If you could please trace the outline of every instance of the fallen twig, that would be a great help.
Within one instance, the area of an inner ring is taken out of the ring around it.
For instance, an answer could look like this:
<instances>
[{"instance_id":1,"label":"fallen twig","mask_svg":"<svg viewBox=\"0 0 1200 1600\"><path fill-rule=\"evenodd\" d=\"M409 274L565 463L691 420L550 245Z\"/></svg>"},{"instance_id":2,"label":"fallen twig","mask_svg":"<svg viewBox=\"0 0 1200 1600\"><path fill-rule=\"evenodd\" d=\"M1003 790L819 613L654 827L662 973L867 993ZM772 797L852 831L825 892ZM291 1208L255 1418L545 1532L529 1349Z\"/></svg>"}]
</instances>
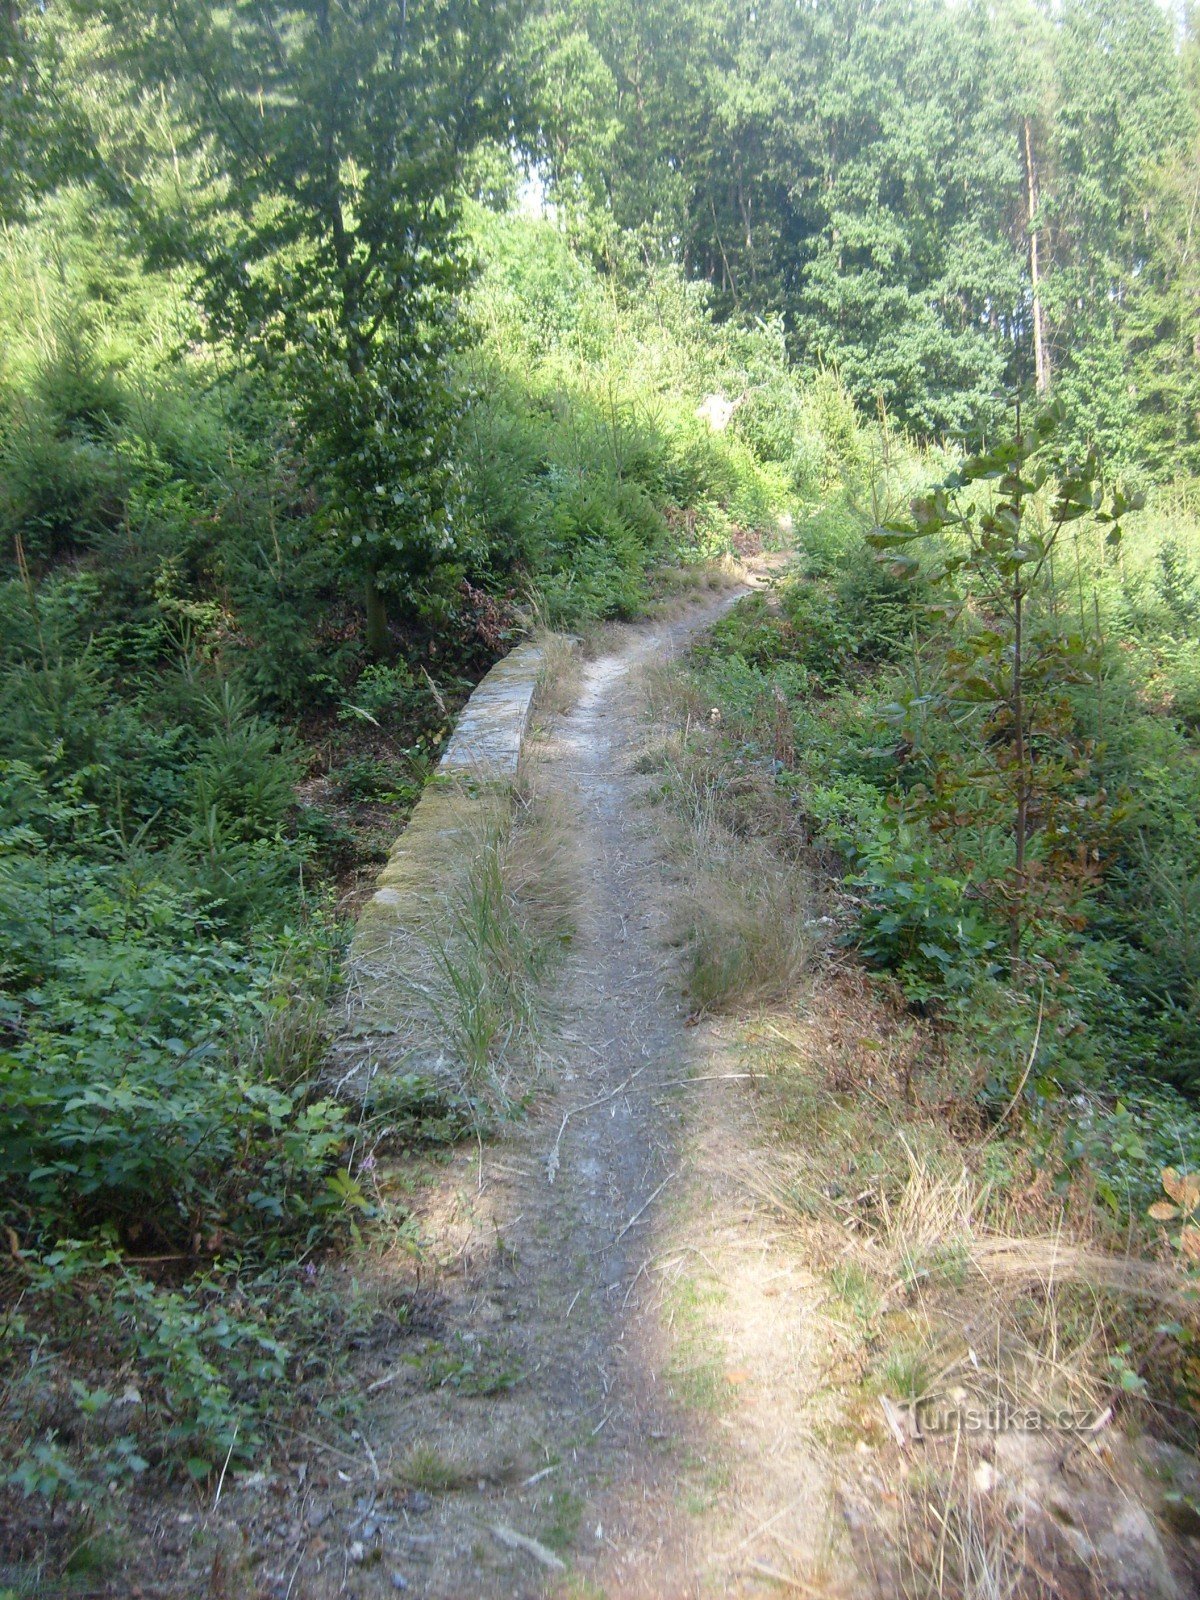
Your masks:
<instances>
[{"instance_id":1,"label":"fallen twig","mask_svg":"<svg viewBox=\"0 0 1200 1600\"><path fill-rule=\"evenodd\" d=\"M559 1152L562 1139L571 1118L605 1103L626 1091L644 1068L637 1068L618 1088L583 1105L569 1109L564 1115L547 1163L547 1182L553 1184L559 1165Z\"/></svg>"},{"instance_id":2,"label":"fallen twig","mask_svg":"<svg viewBox=\"0 0 1200 1600\"><path fill-rule=\"evenodd\" d=\"M367 1386L364 1392L368 1394L375 1392L389 1386L404 1376L404 1369L398 1369L374 1381Z\"/></svg>"},{"instance_id":3,"label":"fallen twig","mask_svg":"<svg viewBox=\"0 0 1200 1600\"><path fill-rule=\"evenodd\" d=\"M448 708L436 684L424 666L422 664L420 669L428 685L436 703L443 717L449 716Z\"/></svg>"},{"instance_id":4,"label":"fallen twig","mask_svg":"<svg viewBox=\"0 0 1200 1600\"><path fill-rule=\"evenodd\" d=\"M663 1190L679 1173L673 1172L667 1176L629 1219L613 1241L614 1245L620 1242L625 1235L635 1224Z\"/></svg>"},{"instance_id":5,"label":"fallen twig","mask_svg":"<svg viewBox=\"0 0 1200 1600\"><path fill-rule=\"evenodd\" d=\"M373 1474L377 1482L379 1481L381 1476L377 1460L374 1452L365 1434L360 1434L359 1438L368 1457Z\"/></svg>"},{"instance_id":6,"label":"fallen twig","mask_svg":"<svg viewBox=\"0 0 1200 1600\"><path fill-rule=\"evenodd\" d=\"M820 1592L803 1580L781 1572L756 1559L751 1559L748 1564L753 1571L767 1580L785 1588L807 1596L819 1596Z\"/></svg>"},{"instance_id":7,"label":"fallen twig","mask_svg":"<svg viewBox=\"0 0 1200 1600\"><path fill-rule=\"evenodd\" d=\"M377 1467L373 1468L359 1457L350 1454L317 1437L296 1429L288 1428L284 1431L314 1446L338 1457L360 1470L372 1470L377 1479L379 1475Z\"/></svg>"},{"instance_id":8,"label":"fallen twig","mask_svg":"<svg viewBox=\"0 0 1200 1600\"><path fill-rule=\"evenodd\" d=\"M217 1509L220 1501L229 1464L236 1444L239 1427L235 1426L229 1447L220 1475L213 1504L213 1511Z\"/></svg>"},{"instance_id":9,"label":"fallen twig","mask_svg":"<svg viewBox=\"0 0 1200 1600\"><path fill-rule=\"evenodd\" d=\"M1015 1091L998 1120L993 1125L981 1142L981 1148L991 1142L998 1134L1017 1104L1028 1080L1036 1059L1040 1043L1043 1022L1045 991L1044 981L1039 998L1039 1004L1035 1034L1030 1054L1023 1073Z\"/></svg>"},{"instance_id":10,"label":"fallen twig","mask_svg":"<svg viewBox=\"0 0 1200 1600\"><path fill-rule=\"evenodd\" d=\"M524 1551L548 1569L554 1571L565 1571L565 1566L562 1560L545 1546L535 1539L519 1533L503 1524L490 1524L490 1530L496 1539L508 1548Z\"/></svg>"},{"instance_id":11,"label":"fallen twig","mask_svg":"<svg viewBox=\"0 0 1200 1600\"><path fill-rule=\"evenodd\" d=\"M786 1505L770 1517L761 1523L736 1546L725 1559L730 1561L737 1557L776 1523L793 1511L801 1502L795 1501Z\"/></svg>"},{"instance_id":12,"label":"fallen twig","mask_svg":"<svg viewBox=\"0 0 1200 1600\"><path fill-rule=\"evenodd\" d=\"M630 1298L637 1284L641 1277L646 1271L649 1264L649 1257L641 1265L627 1289L622 1305L622 1311L626 1310Z\"/></svg>"},{"instance_id":13,"label":"fallen twig","mask_svg":"<svg viewBox=\"0 0 1200 1600\"><path fill-rule=\"evenodd\" d=\"M885 1419L896 1442L902 1450L907 1450L911 1441L910 1437L901 1423L897 1410L886 1396L880 1396L880 1403Z\"/></svg>"}]
</instances>

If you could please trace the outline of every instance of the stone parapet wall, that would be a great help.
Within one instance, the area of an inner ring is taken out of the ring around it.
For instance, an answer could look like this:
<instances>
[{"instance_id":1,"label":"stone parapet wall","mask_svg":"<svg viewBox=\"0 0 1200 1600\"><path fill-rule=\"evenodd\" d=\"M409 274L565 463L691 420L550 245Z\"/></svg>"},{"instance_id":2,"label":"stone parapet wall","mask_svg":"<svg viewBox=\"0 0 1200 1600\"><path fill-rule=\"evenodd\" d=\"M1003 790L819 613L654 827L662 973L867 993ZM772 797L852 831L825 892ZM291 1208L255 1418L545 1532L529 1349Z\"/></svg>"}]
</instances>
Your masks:
<instances>
[{"instance_id":1,"label":"stone parapet wall","mask_svg":"<svg viewBox=\"0 0 1200 1600\"><path fill-rule=\"evenodd\" d=\"M443 753L435 775L422 794L381 873L378 888L361 920L368 924L379 913L391 918L403 912L412 895L421 895L461 858L463 850L482 834L505 806L517 774L543 655L538 645L522 644L493 667L474 690Z\"/></svg>"}]
</instances>

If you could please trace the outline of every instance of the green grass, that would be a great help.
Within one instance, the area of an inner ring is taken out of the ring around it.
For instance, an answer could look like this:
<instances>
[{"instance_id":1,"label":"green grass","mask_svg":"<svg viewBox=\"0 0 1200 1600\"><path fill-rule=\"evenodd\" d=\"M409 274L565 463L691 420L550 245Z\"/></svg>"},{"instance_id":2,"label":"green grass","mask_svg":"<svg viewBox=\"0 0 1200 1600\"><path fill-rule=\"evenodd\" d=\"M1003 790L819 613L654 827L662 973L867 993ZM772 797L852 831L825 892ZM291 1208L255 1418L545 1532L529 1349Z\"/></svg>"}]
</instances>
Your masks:
<instances>
[{"instance_id":1,"label":"green grass","mask_svg":"<svg viewBox=\"0 0 1200 1600\"><path fill-rule=\"evenodd\" d=\"M841 1307L863 1325L870 1325L874 1320L878 1310L879 1300L878 1289L871 1279L855 1262L841 1262L831 1268L827 1276L830 1287Z\"/></svg>"},{"instance_id":2,"label":"green grass","mask_svg":"<svg viewBox=\"0 0 1200 1600\"><path fill-rule=\"evenodd\" d=\"M575 1543L579 1535L586 1506L586 1502L580 1495L569 1489L555 1490L550 1496L548 1520L542 1526L541 1541L551 1549L564 1555Z\"/></svg>"},{"instance_id":3,"label":"green grass","mask_svg":"<svg viewBox=\"0 0 1200 1600\"><path fill-rule=\"evenodd\" d=\"M404 1483L432 1494L452 1492L465 1486L470 1480L470 1475L466 1473L447 1456L431 1445L419 1445L412 1448L405 1457L399 1470L399 1476Z\"/></svg>"},{"instance_id":4,"label":"green grass","mask_svg":"<svg viewBox=\"0 0 1200 1600\"><path fill-rule=\"evenodd\" d=\"M494 1396L508 1393L522 1381L525 1374L507 1347L497 1341L484 1341L470 1345L460 1341L452 1347L436 1346L426 1354L422 1362L422 1379L428 1389L450 1388L462 1395L471 1397Z\"/></svg>"},{"instance_id":5,"label":"green grass","mask_svg":"<svg viewBox=\"0 0 1200 1600\"><path fill-rule=\"evenodd\" d=\"M900 1341L891 1347L876 1366L874 1380L878 1392L890 1399L914 1404L927 1396L932 1376L927 1349Z\"/></svg>"},{"instance_id":6,"label":"green grass","mask_svg":"<svg viewBox=\"0 0 1200 1600\"><path fill-rule=\"evenodd\" d=\"M450 1051L469 1089L508 1105L507 1069L518 1052L528 1061L536 1056L547 1025L548 977L572 937L574 908L567 833L548 803L518 797L512 814L464 841L465 869L451 861L447 871L460 874L446 889L425 938L433 969L433 983L420 986L432 1009L437 1045Z\"/></svg>"}]
</instances>

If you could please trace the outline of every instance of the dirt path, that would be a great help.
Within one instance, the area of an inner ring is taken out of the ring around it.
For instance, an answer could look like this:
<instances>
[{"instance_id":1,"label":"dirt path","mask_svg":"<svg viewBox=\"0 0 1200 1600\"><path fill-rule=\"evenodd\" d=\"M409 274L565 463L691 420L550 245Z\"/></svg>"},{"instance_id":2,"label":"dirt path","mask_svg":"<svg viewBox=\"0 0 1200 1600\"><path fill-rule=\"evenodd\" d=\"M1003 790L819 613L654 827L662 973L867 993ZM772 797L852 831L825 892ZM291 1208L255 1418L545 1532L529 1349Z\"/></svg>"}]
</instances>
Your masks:
<instances>
[{"instance_id":1,"label":"dirt path","mask_svg":"<svg viewBox=\"0 0 1200 1600\"><path fill-rule=\"evenodd\" d=\"M782 1437L778 1409L796 1359L788 1306L763 1299L770 1243L736 1194L723 1194L722 1152L734 1069L716 1030L688 1027L675 952L670 948L669 865L634 757L642 734L640 667L674 653L737 597L731 593L671 623L624 632L612 652L586 664L575 709L546 726L529 753L531 784L565 813L581 911L578 937L561 976L556 1088L499 1139L465 1155L421 1198L429 1258L404 1296L405 1340L380 1363L366 1442L378 1479L347 1472L327 1507L317 1495L305 1515L322 1529L317 1561L301 1570L295 1596L411 1594L446 1600L547 1595L668 1597L753 1592L773 1566L755 1560L753 1529L764 1519L793 1542L786 1568L812 1570L824 1545L825 1499L809 1458ZM728 1302L732 1284L736 1300L713 1322L708 1309ZM412 1282L411 1263L399 1263L398 1276Z\"/></svg>"},{"instance_id":2,"label":"dirt path","mask_svg":"<svg viewBox=\"0 0 1200 1600\"><path fill-rule=\"evenodd\" d=\"M282 1415L267 1468L146 1506L145 1545L154 1551L155 1580L105 1592L234 1600L375 1600L402 1593L428 1600L682 1600L791 1594L818 1600L974 1595L1178 1600L1195 1590L1196 1549L1163 1540L1147 1506L1176 1515L1116 1436L1017 1432L961 1445L961 1433L913 1434L899 1402L917 1392L970 1398L965 1388L943 1388L1004 1338L1036 1356L1018 1321L997 1318L1027 1280L990 1282L969 1251L987 1241L967 1169L934 1162L945 1111L910 1105L915 1029L815 932L802 971L788 974L786 1006L691 1026L674 938L673 873L694 903L711 857L755 843L745 806L769 805L770 790L743 787L726 833L680 820L686 776L673 781L674 806L654 806L690 707L692 743L709 715L682 691L650 730L645 669L679 650L737 597L730 592L674 622L624 630L583 672L573 709L544 721L527 755L535 843L567 842L536 882L558 886L575 908L576 937L550 985L546 1049L503 1064L525 1107L473 1147L383 1149L375 1181L394 1206L396 1236L379 1229L360 1253L305 1269L324 1291L344 1285L345 1318L327 1317L334 1362L303 1379L303 1432ZM739 782L736 735L719 727L717 784ZM1040 1293L1057 1270L1057 1251L1027 1279ZM1168 1484L1191 1464L1157 1453ZM892 1141L894 1182L871 1162ZM819 925L798 901L789 928ZM430 918L451 914L446 894L434 894ZM771 867L747 855L755 885Z\"/></svg>"},{"instance_id":3,"label":"dirt path","mask_svg":"<svg viewBox=\"0 0 1200 1600\"><path fill-rule=\"evenodd\" d=\"M778 1010L690 1026L672 928L672 841L682 824L653 804L666 746L644 760L648 690L642 669L678 651L737 597L728 593L672 623L626 630L584 672L574 708L544 722L528 754L528 783L570 843L564 855L578 931L554 984L551 1062L518 1062L508 1083L529 1088L526 1114L502 1123L497 1136L446 1159L406 1152L392 1175L416 1232L366 1268L356 1296L378 1312L353 1368L366 1404L359 1427L298 1439L295 1459L234 1489L221 1511L235 1560L273 1600L375 1600L399 1593L435 1600L654 1600L778 1594L845 1600L919 1594L1024 1594L1082 1600L1115 1593L1178 1600L1191 1589L1175 1579L1150 1515L1146 1480L1115 1476L1119 1444L1089 1441L1088 1477L1075 1442L1019 1435L965 1445L936 1431L917 1448L889 1394L912 1394L912 1351L935 1350L941 1379L980 1366L972 1341L989 1350L988 1279L936 1266L947 1237L975 1238L945 1207L968 1179L922 1151L944 1135L937 1117L916 1118L887 1214L858 1215L885 1195L869 1176L911 1082L901 1052L879 1064L879 1039L913 1040L912 1028L816 935L804 972ZM721 846L702 826L680 856L695 896L697 850ZM251 1592L213 1568L208 1594L230 1600Z\"/></svg>"}]
</instances>

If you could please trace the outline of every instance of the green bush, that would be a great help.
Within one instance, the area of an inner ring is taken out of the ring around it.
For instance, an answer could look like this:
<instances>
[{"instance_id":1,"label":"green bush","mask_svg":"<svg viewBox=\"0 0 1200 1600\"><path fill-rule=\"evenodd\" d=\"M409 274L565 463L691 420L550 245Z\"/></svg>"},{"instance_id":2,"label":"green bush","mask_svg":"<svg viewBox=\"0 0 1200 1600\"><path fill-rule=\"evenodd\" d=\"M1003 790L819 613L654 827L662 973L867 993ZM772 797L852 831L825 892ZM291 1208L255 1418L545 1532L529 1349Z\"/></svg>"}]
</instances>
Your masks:
<instances>
[{"instance_id":1,"label":"green bush","mask_svg":"<svg viewBox=\"0 0 1200 1600\"><path fill-rule=\"evenodd\" d=\"M0 864L0 965L6 992L1 1013L8 1041L0 1052L0 1149L3 1205L29 1214L39 1228L117 1222L175 1242L220 1216L244 1229L265 1206L296 1222L304 1213L303 1199L340 1141L340 1110L307 1106L303 1092L255 1069L245 1045L270 1018L281 986L310 984L317 994L328 981L328 939L315 927L305 941L272 942L252 955L222 935L195 900L164 879L149 860L90 867L29 848L29 840L12 828ZM300 1080L314 1063L301 1063Z\"/></svg>"},{"instance_id":2,"label":"green bush","mask_svg":"<svg viewBox=\"0 0 1200 1600\"><path fill-rule=\"evenodd\" d=\"M1155 553L1154 587L1167 611L1172 627L1193 630L1200 624L1200 571L1177 536L1168 535L1162 541Z\"/></svg>"},{"instance_id":3,"label":"green bush","mask_svg":"<svg viewBox=\"0 0 1200 1600\"><path fill-rule=\"evenodd\" d=\"M863 897L858 945L870 962L896 971L911 998L921 1000L968 991L990 965L1002 939L970 905L968 884L939 870L936 863L914 846L902 828L893 836L874 839L866 844L858 867L848 881Z\"/></svg>"},{"instance_id":4,"label":"green bush","mask_svg":"<svg viewBox=\"0 0 1200 1600\"><path fill-rule=\"evenodd\" d=\"M1194 1172L1200 1152L1200 1115L1192 1102L1166 1088L1144 1083L1120 1085L1117 1099L1080 1096L1069 1121L1051 1123L1053 1143L1046 1156L1063 1160L1068 1173L1082 1173L1094 1181L1100 1199L1118 1220L1141 1215L1161 1196L1163 1168L1172 1167Z\"/></svg>"},{"instance_id":5,"label":"green bush","mask_svg":"<svg viewBox=\"0 0 1200 1600\"><path fill-rule=\"evenodd\" d=\"M292 803L299 774L299 757L292 738L248 710L248 702L227 682L202 704L214 724L213 730L199 741L189 772L190 806L198 827L207 832L213 817L225 837L246 840L277 837Z\"/></svg>"},{"instance_id":6,"label":"green bush","mask_svg":"<svg viewBox=\"0 0 1200 1600\"><path fill-rule=\"evenodd\" d=\"M126 392L113 367L102 358L97 341L87 322L87 312L74 306L59 315L51 344L31 374L30 391L40 406L51 431L61 435L105 437L122 419L127 407Z\"/></svg>"},{"instance_id":7,"label":"green bush","mask_svg":"<svg viewBox=\"0 0 1200 1600\"><path fill-rule=\"evenodd\" d=\"M0 531L4 546L11 550L14 538L20 537L31 561L43 561L89 545L121 519L120 476L109 447L89 439L58 435L36 415L29 415L0 451Z\"/></svg>"},{"instance_id":8,"label":"green bush","mask_svg":"<svg viewBox=\"0 0 1200 1600\"><path fill-rule=\"evenodd\" d=\"M1169 694L1172 713L1187 732L1194 734L1200 731L1200 640L1193 639L1171 640L1163 648L1166 686Z\"/></svg>"},{"instance_id":9,"label":"green bush","mask_svg":"<svg viewBox=\"0 0 1200 1600\"><path fill-rule=\"evenodd\" d=\"M837 594L820 585L795 581L781 586L780 602L788 629L788 658L806 667L817 681L831 688L842 679L859 651L860 637L855 625L857 620L848 616Z\"/></svg>"},{"instance_id":10,"label":"green bush","mask_svg":"<svg viewBox=\"0 0 1200 1600\"><path fill-rule=\"evenodd\" d=\"M0 749L10 758L27 763L50 776L70 776L88 787L96 775L95 769L102 758L105 732L104 687L93 664L86 655L76 659L63 659L43 665L18 667L0 685Z\"/></svg>"},{"instance_id":11,"label":"green bush","mask_svg":"<svg viewBox=\"0 0 1200 1600\"><path fill-rule=\"evenodd\" d=\"M741 601L713 630L712 638L717 652L728 657L737 658L756 668L765 669L792 658L793 637L791 628L779 608L764 594L754 594Z\"/></svg>"},{"instance_id":12,"label":"green bush","mask_svg":"<svg viewBox=\"0 0 1200 1600\"><path fill-rule=\"evenodd\" d=\"M810 681L832 689L842 680L864 643L840 597L823 584L791 579L779 585L773 598L759 594L748 597L715 627L713 638L719 649L762 668L786 664L803 669Z\"/></svg>"},{"instance_id":13,"label":"green bush","mask_svg":"<svg viewBox=\"0 0 1200 1600\"><path fill-rule=\"evenodd\" d=\"M649 539L662 549L663 528L645 497L645 490L599 481L589 483L562 481L550 506L546 570L534 580L546 619L551 626L568 627L577 622L610 617L627 618L636 614L646 599L645 572L653 551Z\"/></svg>"},{"instance_id":14,"label":"green bush","mask_svg":"<svg viewBox=\"0 0 1200 1600\"><path fill-rule=\"evenodd\" d=\"M282 1298L216 1264L181 1290L152 1283L129 1268L110 1237L93 1242L68 1239L26 1259L23 1313L0 1329L0 1364L10 1383L6 1441L11 1483L29 1496L74 1502L129 1484L153 1466L202 1483L228 1462L250 1462L265 1441L269 1419L292 1354L280 1338ZM93 1354L98 1378L112 1382L112 1373L137 1372L136 1388L122 1390L74 1376L52 1414L58 1426L47 1426L47 1385L57 1381L56 1367L70 1336L79 1371L80 1326L101 1348Z\"/></svg>"},{"instance_id":15,"label":"green bush","mask_svg":"<svg viewBox=\"0 0 1200 1600\"><path fill-rule=\"evenodd\" d=\"M394 760L362 756L342 762L333 772L333 780L340 798L351 801L383 802L412 806L420 795L427 774L422 769L404 765Z\"/></svg>"},{"instance_id":16,"label":"green bush","mask_svg":"<svg viewBox=\"0 0 1200 1600\"><path fill-rule=\"evenodd\" d=\"M895 577L881 563L859 560L846 562L836 579L835 586L839 608L854 635L854 655L862 663L888 662L911 645L915 630L925 625L921 610L928 597L925 587L917 581Z\"/></svg>"}]
</instances>

